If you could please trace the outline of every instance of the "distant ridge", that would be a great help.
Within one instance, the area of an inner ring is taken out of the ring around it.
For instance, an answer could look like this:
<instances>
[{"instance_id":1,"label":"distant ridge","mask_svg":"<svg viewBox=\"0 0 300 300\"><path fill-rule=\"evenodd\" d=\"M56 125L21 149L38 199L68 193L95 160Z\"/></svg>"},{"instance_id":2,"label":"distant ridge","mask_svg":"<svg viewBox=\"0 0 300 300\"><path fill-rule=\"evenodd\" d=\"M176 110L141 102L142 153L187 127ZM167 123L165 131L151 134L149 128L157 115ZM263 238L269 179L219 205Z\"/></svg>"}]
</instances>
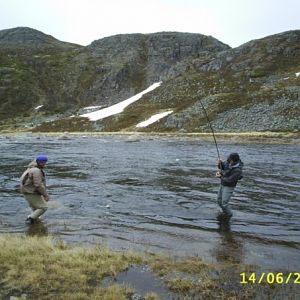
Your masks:
<instances>
[{"instance_id":1,"label":"distant ridge","mask_svg":"<svg viewBox=\"0 0 300 300\"><path fill-rule=\"evenodd\" d=\"M289 31L251 41L234 49L212 37L199 34L175 32L161 32L149 34L123 34L96 40L86 47L57 40L51 36L27 27L0 30L0 130L12 130L25 127L29 129L47 131L86 131L118 131L191 132L207 132L209 128L199 101L204 102L215 130L221 132L270 131L299 131L300 109L300 57L300 30ZM83 107L94 106L108 107L136 95L154 83L162 81L161 86L127 108L118 115L94 122L78 117L84 113ZM165 111L173 111L168 116L144 128L135 128L137 124Z\"/></svg>"},{"instance_id":2,"label":"distant ridge","mask_svg":"<svg viewBox=\"0 0 300 300\"><path fill-rule=\"evenodd\" d=\"M64 45L65 46L69 46L73 44L60 41L50 35L44 34L43 32L27 27L16 27L16 28L1 30L0 33L0 43L3 47L3 45L9 46L28 47L55 47Z\"/></svg>"}]
</instances>

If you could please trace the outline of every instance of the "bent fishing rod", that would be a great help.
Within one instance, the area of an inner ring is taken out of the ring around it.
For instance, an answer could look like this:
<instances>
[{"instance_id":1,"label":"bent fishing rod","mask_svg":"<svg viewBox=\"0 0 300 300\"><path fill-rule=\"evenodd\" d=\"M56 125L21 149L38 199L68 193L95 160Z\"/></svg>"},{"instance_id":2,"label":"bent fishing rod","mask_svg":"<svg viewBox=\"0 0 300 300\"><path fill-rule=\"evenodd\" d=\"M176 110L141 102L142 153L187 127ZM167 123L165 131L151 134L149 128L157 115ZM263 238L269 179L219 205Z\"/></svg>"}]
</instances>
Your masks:
<instances>
[{"instance_id":1,"label":"bent fishing rod","mask_svg":"<svg viewBox=\"0 0 300 300\"><path fill-rule=\"evenodd\" d=\"M220 161L220 155L216 139L213 128L212 126L206 110L203 104L199 98L199 101L202 107L204 112L209 125L213 136L217 152L218 158Z\"/></svg>"}]
</instances>

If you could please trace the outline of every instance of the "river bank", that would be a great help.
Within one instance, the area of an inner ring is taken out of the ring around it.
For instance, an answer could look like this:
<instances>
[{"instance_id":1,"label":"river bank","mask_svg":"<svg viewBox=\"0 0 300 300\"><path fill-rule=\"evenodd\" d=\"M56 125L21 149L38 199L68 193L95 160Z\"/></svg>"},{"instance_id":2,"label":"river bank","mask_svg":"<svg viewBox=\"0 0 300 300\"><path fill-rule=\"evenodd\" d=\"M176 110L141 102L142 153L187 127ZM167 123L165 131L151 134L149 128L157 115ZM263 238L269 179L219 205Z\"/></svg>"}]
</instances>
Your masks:
<instances>
[{"instance_id":1,"label":"river bank","mask_svg":"<svg viewBox=\"0 0 300 300\"><path fill-rule=\"evenodd\" d=\"M0 235L0 263L2 271L0 275L0 293L1 299L99 299L103 300L108 299L116 300L129 299L161 300L176 299L273 299L277 296L283 295L293 297L297 291L292 284L281 285L277 283L271 284L264 282L257 284L249 282L243 283L242 273L258 275L256 266L238 265L233 262L228 262L224 264L209 264L204 262L198 257L192 257L181 259L159 255L151 253L137 254L129 251L123 252L116 252L100 245L89 247L82 245L71 246L63 241L48 236ZM136 276L145 277L145 272L149 273L147 279L142 284L131 280L126 272L136 267ZM123 281L118 280L123 273ZM146 292L140 293L142 286ZM155 286L153 281L157 281Z\"/></svg>"},{"instance_id":2,"label":"river bank","mask_svg":"<svg viewBox=\"0 0 300 300\"><path fill-rule=\"evenodd\" d=\"M109 132L43 132L19 131L8 131L4 130L0 131L0 135L9 137L12 136L56 136L66 138L70 138L73 136L93 136L97 137L106 136L127 136L133 138L146 137L184 138L208 141L213 141L213 136L211 132L206 132L200 133L196 132L192 133L182 132L134 132L127 131ZM268 143L300 144L300 131L296 132L277 132L268 131L264 132L242 132L236 133L230 132L214 133L216 140L222 142L236 142L249 143L253 142L260 143Z\"/></svg>"}]
</instances>

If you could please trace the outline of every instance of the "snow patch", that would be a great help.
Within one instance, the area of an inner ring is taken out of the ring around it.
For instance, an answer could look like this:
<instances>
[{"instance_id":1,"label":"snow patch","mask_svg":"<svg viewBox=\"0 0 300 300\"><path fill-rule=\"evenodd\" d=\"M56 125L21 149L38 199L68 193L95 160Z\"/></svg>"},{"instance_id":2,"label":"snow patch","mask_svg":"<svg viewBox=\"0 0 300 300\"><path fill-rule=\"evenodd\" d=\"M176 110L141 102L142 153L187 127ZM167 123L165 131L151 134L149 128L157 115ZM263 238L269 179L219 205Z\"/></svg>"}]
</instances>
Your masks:
<instances>
[{"instance_id":1,"label":"snow patch","mask_svg":"<svg viewBox=\"0 0 300 300\"><path fill-rule=\"evenodd\" d=\"M139 123L135 126L138 127L145 127L159 120L172 113L174 112L172 111L167 111L162 113L156 114L152 116L147 120Z\"/></svg>"},{"instance_id":2,"label":"snow patch","mask_svg":"<svg viewBox=\"0 0 300 300\"><path fill-rule=\"evenodd\" d=\"M300 72L296 72L298 73L295 73L296 77L299 77L300 76Z\"/></svg>"},{"instance_id":3,"label":"snow patch","mask_svg":"<svg viewBox=\"0 0 300 300\"><path fill-rule=\"evenodd\" d=\"M44 106L45 105L40 105L36 107L33 109L37 110Z\"/></svg>"},{"instance_id":4,"label":"snow patch","mask_svg":"<svg viewBox=\"0 0 300 300\"><path fill-rule=\"evenodd\" d=\"M82 108L84 110L88 110L92 109L101 108L101 106L91 106Z\"/></svg>"},{"instance_id":5,"label":"snow patch","mask_svg":"<svg viewBox=\"0 0 300 300\"><path fill-rule=\"evenodd\" d=\"M158 82L153 84L149 87L143 91L126 100L106 108L89 113L83 114L82 113L81 117L86 117L90 119L91 121L95 121L120 113L129 105L135 102L140 99L143 95L155 89L160 86L162 82Z\"/></svg>"}]
</instances>

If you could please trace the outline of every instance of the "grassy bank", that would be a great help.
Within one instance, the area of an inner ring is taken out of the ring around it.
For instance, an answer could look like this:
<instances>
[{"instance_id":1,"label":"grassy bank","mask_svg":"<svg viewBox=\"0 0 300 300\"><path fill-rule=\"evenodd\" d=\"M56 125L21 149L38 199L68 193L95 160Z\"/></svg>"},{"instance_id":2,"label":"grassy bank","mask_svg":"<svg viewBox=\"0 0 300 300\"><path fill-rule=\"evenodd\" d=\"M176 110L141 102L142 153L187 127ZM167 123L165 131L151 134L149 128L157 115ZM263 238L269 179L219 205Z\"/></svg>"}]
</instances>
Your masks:
<instances>
[{"instance_id":1,"label":"grassy bank","mask_svg":"<svg viewBox=\"0 0 300 300\"><path fill-rule=\"evenodd\" d=\"M179 299L253 299L259 295L270 297L278 292L275 286L255 285L244 285L240 283L240 272L255 272L255 267L246 266L229 262L225 265L216 265L205 263L199 258L178 259L147 253L140 255L128 252L114 252L101 246L89 247L71 246L50 237L39 237L0 235L0 299L8 299L12 296L22 299L122 299L133 299L134 287L125 286L113 283L103 288L102 282L106 277L115 278L121 272L127 269L132 265L146 265ZM160 299L155 293L146 294L145 299Z\"/></svg>"}]
</instances>

